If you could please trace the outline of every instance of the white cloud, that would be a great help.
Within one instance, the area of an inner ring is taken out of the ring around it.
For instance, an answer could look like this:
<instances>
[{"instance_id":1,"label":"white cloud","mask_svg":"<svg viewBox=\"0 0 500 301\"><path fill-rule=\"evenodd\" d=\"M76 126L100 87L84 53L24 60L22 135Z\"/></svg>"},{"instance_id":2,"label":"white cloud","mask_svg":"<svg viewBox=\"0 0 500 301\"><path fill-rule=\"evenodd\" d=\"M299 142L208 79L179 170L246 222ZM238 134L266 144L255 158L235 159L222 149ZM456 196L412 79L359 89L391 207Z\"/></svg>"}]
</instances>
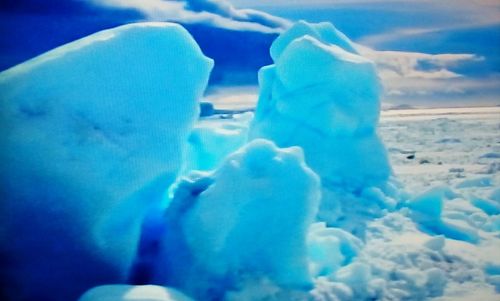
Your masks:
<instances>
[{"instance_id":1,"label":"white cloud","mask_svg":"<svg viewBox=\"0 0 500 301\"><path fill-rule=\"evenodd\" d=\"M463 76L448 69L457 66L467 62L484 60L483 58L473 54L430 54L414 52L388 51L379 51L358 45L358 48L363 55L371 59L377 64L383 77L388 79L400 77L418 79L418 78L431 79L446 79L462 77Z\"/></svg>"},{"instance_id":2,"label":"white cloud","mask_svg":"<svg viewBox=\"0 0 500 301\"><path fill-rule=\"evenodd\" d=\"M233 4L239 7L252 7L256 8L277 7L292 10L297 10L314 7L318 9L323 8L342 9L351 8L366 10L366 15L359 15L357 22L363 22L364 18L370 18L370 7L379 12L384 9L388 14L387 20L391 20L391 12L407 18L410 22L401 21L401 19L394 19L392 30L365 37L357 42L373 47L380 45L385 42L396 41L402 38L442 31L465 29L496 25L500 24L500 0L455 0L451 1L431 0L275 0L271 1L263 0L231 0ZM386 22L382 17L379 21Z\"/></svg>"},{"instance_id":3,"label":"white cloud","mask_svg":"<svg viewBox=\"0 0 500 301\"><path fill-rule=\"evenodd\" d=\"M418 98L447 97L451 99L479 91L492 91L500 87L500 76L490 76L486 78L477 79L468 77L452 71L451 69L465 63L483 60L483 58L472 54L431 54L412 52L388 51L379 51L358 45L358 49L362 54L375 62L379 71L379 75L383 84L385 92L385 100L389 101L394 100L401 100L407 98Z\"/></svg>"},{"instance_id":4,"label":"white cloud","mask_svg":"<svg viewBox=\"0 0 500 301\"><path fill-rule=\"evenodd\" d=\"M136 9L144 14L147 19L154 21L168 21L190 23L206 23L217 27L230 28L236 30L245 30L272 33L281 32L284 27L288 26L289 21L266 13L257 11L250 9L236 9L228 2L224 0L210 0L198 1L186 0L182 1L170 0L91 0L93 3L104 6Z\"/></svg>"},{"instance_id":5,"label":"white cloud","mask_svg":"<svg viewBox=\"0 0 500 301\"><path fill-rule=\"evenodd\" d=\"M457 72L455 68L465 63L475 62L485 59L474 54L432 54L413 52L389 51L379 51L359 45L360 52L377 64L385 90L385 101L408 102L418 99L418 102L431 101L435 98L457 100L480 96L484 100L499 102L498 95L500 91L500 75L486 75L481 78L471 78ZM364 6L382 4L395 4L383 7L386 9L396 9L413 17L413 12L404 4L416 4L421 11L419 16L442 14L443 19L450 15L450 22L437 25L433 23L426 27L425 20L415 20L423 27L405 28L394 27L392 31L365 38L363 41L373 45L410 36L430 33L436 31L500 23L500 2L496 0L455 0L451 6L448 1L424 0L285 0L264 1L260 0L235 0L231 2L241 6L246 3L276 6L302 6L325 5ZM268 32L279 32L290 23L283 19L250 9L236 9L230 2L222 0L91 0L102 5L137 9L145 14L150 20L167 20L188 23L207 23L215 26L235 29Z\"/></svg>"}]
</instances>

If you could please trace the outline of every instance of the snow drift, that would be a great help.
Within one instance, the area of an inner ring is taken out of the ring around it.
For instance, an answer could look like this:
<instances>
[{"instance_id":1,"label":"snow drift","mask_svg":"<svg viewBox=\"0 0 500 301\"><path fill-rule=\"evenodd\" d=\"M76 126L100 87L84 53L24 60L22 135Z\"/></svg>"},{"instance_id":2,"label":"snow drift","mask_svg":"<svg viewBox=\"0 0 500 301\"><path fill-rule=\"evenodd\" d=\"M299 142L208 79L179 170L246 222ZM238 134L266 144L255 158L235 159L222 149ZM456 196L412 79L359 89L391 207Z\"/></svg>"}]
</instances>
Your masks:
<instances>
[{"instance_id":1,"label":"snow drift","mask_svg":"<svg viewBox=\"0 0 500 301\"><path fill-rule=\"evenodd\" d=\"M0 74L2 141L0 176L2 184L1 252L10 264L2 267L1 276L9 300L74 300L85 289L97 284L124 281L135 252L143 213L151 205L158 202L165 190L175 179L180 168L186 141L198 111L198 100L204 91L213 62L205 57L188 32L178 25L165 23L144 23L127 25L103 31L53 50Z\"/></svg>"}]
</instances>

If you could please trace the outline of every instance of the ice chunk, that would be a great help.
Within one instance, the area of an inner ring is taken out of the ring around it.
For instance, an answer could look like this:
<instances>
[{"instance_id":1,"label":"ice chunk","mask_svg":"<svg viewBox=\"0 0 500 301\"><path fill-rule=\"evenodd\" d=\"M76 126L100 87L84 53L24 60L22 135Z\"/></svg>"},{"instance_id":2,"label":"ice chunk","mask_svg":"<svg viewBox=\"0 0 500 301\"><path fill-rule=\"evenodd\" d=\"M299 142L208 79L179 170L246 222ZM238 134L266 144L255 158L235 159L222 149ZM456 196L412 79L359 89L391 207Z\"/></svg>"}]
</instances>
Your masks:
<instances>
[{"instance_id":1,"label":"ice chunk","mask_svg":"<svg viewBox=\"0 0 500 301\"><path fill-rule=\"evenodd\" d=\"M494 186L493 182L491 177L478 177L480 178L467 179L463 181L456 185L456 188L464 188L483 187L487 187Z\"/></svg>"},{"instance_id":2,"label":"ice chunk","mask_svg":"<svg viewBox=\"0 0 500 301\"><path fill-rule=\"evenodd\" d=\"M445 187L436 187L414 198L409 202L408 207L414 210L424 214L433 218L440 218L442 212L443 206L443 199L448 192L449 188Z\"/></svg>"},{"instance_id":3,"label":"ice chunk","mask_svg":"<svg viewBox=\"0 0 500 301\"><path fill-rule=\"evenodd\" d=\"M436 236L435 236L428 240L424 245L428 248L435 251L441 251L445 245L445 243L446 241L444 236L440 235Z\"/></svg>"},{"instance_id":4,"label":"ice chunk","mask_svg":"<svg viewBox=\"0 0 500 301\"><path fill-rule=\"evenodd\" d=\"M167 228L162 244L162 256L158 263L156 281L181 289L202 300L207 300L207 293L213 298L238 285L243 280L265 278L280 286L303 289L311 286L312 281L308 270L306 237L308 228L315 216L320 196L319 181L318 176L305 165L301 150L297 148L279 149L269 141L257 139L230 155L213 174L199 175L186 179L179 184L166 216Z\"/></svg>"},{"instance_id":5,"label":"ice chunk","mask_svg":"<svg viewBox=\"0 0 500 301\"><path fill-rule=\"evenodd\" d=\"M379 98L380 86L373 62L359 55L350 47L351 43L346 37L326 24L316 25L300 22L279 37L272 45L274 65L263 67L259 73L260 93L254 119L250 126L249 139L262 138L272 140L280 147L300 146L304 151L307 164L321 177L324 190L320 218L325 221L337 219L347 206L363 209L356 205L360 192L371 187L379 188L383 200L387 191L387 184L392 173L385 148L376 132L379 117L380 105ZM381 208L396 206L393 201L380 200L380 196L371 195L376 198L372 203ZM338 196L347 195L355 201L348 205L344 202L339 203ZM342 219L349 220L351 216L345 215Z\"/></svg>"},{"instance_id":6,"label":"ice chunk","mask_svg":"<svg viewBox=\"0 0 500 301\"><path fill-rule=\"evenodd\" d=\"M137 286L129 285L105 285L93 288L86 292L78 301L191 301L193 300L174 289L152 285Z\"/></svg>"},{"instance_id":7,"label":"ice chunk","mask_svg":"<svg viewBox=\"0 0 500 301\"><path fill-rule=\"evenodd\" d=\"M166 23L137 23L106 30L55 49L0 74L2 141L0 176L2 184L1 220L2 236L0 253L9 259L10 265L2 268L1 275L8 292L20 299L74 300L83 290L100 283L123 281L136 247L140 221L145 210L160 199L162 193L176 177L190 130L199 110L198 100L203 93L213 62L205 57L188 32L178 25Z\"/></svg>"},{"instance_id":8,"label":"ice chunk","mask_svg":"<svg viewBox=\"0 0 500 301\"><path fill-rule=\"evenodd\" d=\"M355 295L356 295L361 299L369 298L373 293L370 289L369 283L372 278L372 274L370 266L366 264L362 263L353 263L346 266L339 270L336 274L336 280L345 284L351 288Z\"/></svg>"},{"instance_id":9,"label":"ice chunk","mask_svg":"<svg viewBox=\"0 0 500 301\"><path fill-rule=\"evenodd\" d=\"M445 199L454 198L458 196L448 187L444 186L434 188L416 197L409 201L408 207L413 210L412 218L423 227L424 230L429 231L433 234L441 234L449 238L466 241L472 243L477 243L479 239L477 230L472 227L465 216L459 212L452 210L447 210L446 214L442 213L445 205ZM462 210L464 206L457 201Z\"/></svg>"},{"instance_id":10,"label":"ice chunk","mask_svg":"<svg viewBox=\"0 0 500 301\"><path fill-rule=\"evenodd\" d=\"M486 214L491 215L495 215L500 214L500 205L499 203L492 200L485 199L474 197L471 201L473 205L485 212Z\"/></svg>"}]
</instances>

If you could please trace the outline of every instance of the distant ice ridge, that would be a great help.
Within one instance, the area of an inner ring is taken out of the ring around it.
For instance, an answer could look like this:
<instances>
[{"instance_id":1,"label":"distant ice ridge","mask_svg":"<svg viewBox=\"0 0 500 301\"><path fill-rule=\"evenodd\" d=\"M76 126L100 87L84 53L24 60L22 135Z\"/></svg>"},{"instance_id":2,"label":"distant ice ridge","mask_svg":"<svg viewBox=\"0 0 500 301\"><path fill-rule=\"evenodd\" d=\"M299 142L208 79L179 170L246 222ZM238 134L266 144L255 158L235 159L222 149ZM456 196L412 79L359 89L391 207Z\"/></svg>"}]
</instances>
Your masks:
<instances>
[{"instance_id":1,"label":"distant ice ridge","mask_svg":"<svg viewBox=\"0 0 500 301\"><path fill-rule=\"evenodd\" d=\"M0 173L2 185L0 226L2 234L0 244L3 264L0 273L3 293L7 300L75 300L84 290L97 284L124 282L137 247L140 224L145 211L160 200L165 190L175 179L180 168L188 135L198 114L198 100L204 91L213 62L204 56L188 32L178 25L166 23L144 23L127 25L103 31L53 50L0 74L2 141Z\"/></svg>"}]
</instances>

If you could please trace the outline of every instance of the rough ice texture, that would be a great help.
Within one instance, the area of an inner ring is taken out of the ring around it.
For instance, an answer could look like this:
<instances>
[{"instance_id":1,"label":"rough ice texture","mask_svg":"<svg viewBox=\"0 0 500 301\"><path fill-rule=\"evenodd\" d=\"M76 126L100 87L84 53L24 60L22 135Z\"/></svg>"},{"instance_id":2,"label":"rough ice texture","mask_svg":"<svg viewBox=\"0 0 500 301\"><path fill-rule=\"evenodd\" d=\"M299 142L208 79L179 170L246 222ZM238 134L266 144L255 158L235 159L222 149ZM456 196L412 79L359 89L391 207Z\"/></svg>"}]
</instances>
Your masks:
<instances>
[{"instance_id":1,"label":"rough ice texture","mask_svg":"<svg viewBox=\"0 0 500 301\"><path fill-rule=\"evenodd\" d=\"M193 175L179 184L167 212L165 235L161 245L162 253L157 264L156 282L179 288L200 300L219 300L227 291L238 290L245 281L265 279L279 286L301 289L312 287L312 279L308 269L306 236L308 228L315 216L320 196L319 179L304 163L302 152L299 148L279 149L269 141L257 139L227 157L221 166L212 174Z\"/></svg>"},{"instance_id":2,"label":"rough ice texture","mask_svg":"<svg viewBox=\"0 0 500 301\"><path fill-rule=\"evenodd\" d=\"M378 121L380 104L379 100L380 86L374 65L371 61L357 54L350 41L331 25L300 22L278 37L271 48L271 53L275 64L262 68L259 74L260 90L259 100L249 134L250 139L263 138L273 140L279 147L300 146L304 151L307 164L321 176L324 191L320 218L331 224L337 224L345 210L341 207L353 205L339 203L339 199L358 199L366 189L373 187L380 190L375 198L382 199L391 192L387 184L392 172L384 146L376 132Z\"/></svg>"},{"instance_id":3,"label":"rough ice texture","mask_svg":"<svg viewBox=\"0 0 500 301\"><path fill-rule=\"evenodd\" d=\"M91 289L78 299L78 301L192 301L192 299L173 289L159 286L151 285L136 286L130 285L105 285L97 287Z\"/></svg>"},{"instance_id":4,"label":"rough ice texture","mask_svg":"<svg viewBox=\"0 0 500 301\"><path fill-rule=\"evenodd\" d=\"M1 268L4 292L9 300L73 300L86 289L100 283L114 283L124 280L136 248L140 221L145 210L159 200L160 196L177 175L188 136L198 111L198 98L203 94L213 62L205 57L190 35L181 26L165 23L138 23L103 31L60 47L6 71L0 74L2 138L0 177L2 182L1 203L1 255L10 264Z\"/></svg>"}]
</instances>

